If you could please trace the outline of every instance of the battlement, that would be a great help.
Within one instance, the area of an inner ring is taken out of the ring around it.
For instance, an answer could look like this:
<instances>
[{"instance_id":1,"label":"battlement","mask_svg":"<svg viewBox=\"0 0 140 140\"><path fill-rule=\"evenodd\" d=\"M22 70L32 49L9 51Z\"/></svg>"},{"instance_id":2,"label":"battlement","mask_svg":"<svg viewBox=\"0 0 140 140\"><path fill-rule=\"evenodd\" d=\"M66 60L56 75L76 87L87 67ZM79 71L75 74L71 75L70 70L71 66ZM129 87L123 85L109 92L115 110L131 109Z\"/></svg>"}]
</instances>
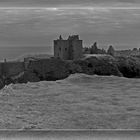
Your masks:
<instances>
[{"instance_id":1,"label":"battlement","mask_svg":"<svg viewBox=\"0 0 140 140\"><path fill-rule=\"evenodd\" d=\"M73 36L69 36L68 39L69 40L79 40L79 35L71 35Z\"/></svg>"}]
</instances>

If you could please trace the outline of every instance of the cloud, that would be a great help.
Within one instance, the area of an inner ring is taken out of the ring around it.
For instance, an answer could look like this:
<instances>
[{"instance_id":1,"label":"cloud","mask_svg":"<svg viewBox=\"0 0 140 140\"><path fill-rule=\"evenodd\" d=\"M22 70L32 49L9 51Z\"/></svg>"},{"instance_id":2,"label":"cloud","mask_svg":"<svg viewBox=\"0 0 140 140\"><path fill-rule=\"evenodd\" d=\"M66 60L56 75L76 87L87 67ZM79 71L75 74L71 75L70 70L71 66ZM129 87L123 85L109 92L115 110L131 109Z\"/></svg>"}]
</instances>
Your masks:
<instances>
[{"instance_id":1,"label":"cloud","mask_svg":"<svg viewBox=\"0 0 140 140\"><path fill-rule=\"evenodd\" d=\"M25 45L39 46L47 44L52 45L52 41L60 34L67 36L70 34L80 34L85 43L89 44L95 40L99 41L103 44L107 44L111 43L120 45L125 44L131 45L139 42L140 30L140 9L136 8L130 9L132 8L107 7L95 6L97 7L87 6L77 6L73 7L69 6L61 6L57 7L44 7L36 8L38 7L25 8L21 7L13 8L0 8L0 42L1 42L0 46L9 44L22 46Z\"/></svg>"},{"instance_id":2,"label":"cloud","mask_svg":"<svg viewBox=\"0 0 140 140\"><path fill-rule=\"evenodd\" d=\"M104 5L110 5L111 7L112 3L114 5L127 5L125 6L131 5L140 4L140 1L138 0L85 0L87 1L83 0L0 0L0 5L3 6L27 6L25 7L32 6L44 6L42 7L48 6L52 6L67 5L78 5L83 6L81 5L85 6L86 4L86 6L99 4Z\"/></svg>"}]
</instances>

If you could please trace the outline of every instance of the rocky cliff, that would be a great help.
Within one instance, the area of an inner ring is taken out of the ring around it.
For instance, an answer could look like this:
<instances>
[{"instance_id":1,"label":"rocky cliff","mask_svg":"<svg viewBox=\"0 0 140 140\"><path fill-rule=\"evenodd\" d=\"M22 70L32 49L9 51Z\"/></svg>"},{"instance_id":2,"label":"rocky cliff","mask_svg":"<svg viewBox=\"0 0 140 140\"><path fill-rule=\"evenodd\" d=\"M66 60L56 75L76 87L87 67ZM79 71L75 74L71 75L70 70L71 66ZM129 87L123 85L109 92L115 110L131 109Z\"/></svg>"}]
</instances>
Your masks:
<instances>
[{"instance_id":1,"label":"rocky cliff","mask_svg":"<svg viewBox=\"0 0 140 140\"><path fill-rule=\"evenodd\" d=\"M29 81L30 82L36 82L44 80L48 80L48 81L52 80L56 80L63 79L67 77L71 74L78 73L83 73L91 75L97 74L95 75L102 75L107 76L109 75L122 76L130 78L136 78L140 77L140 58L136 57L115 57L108 55L94 55L92 56L88 56L83 58L83 59L72 61L58 59L52 58L30 61L27 67L24 72L21 73L16 76L11 77L7 77L5 78L1 76L0 81L0 88L1 88L5 85L12 83L25 83Z\"/></svg>"},{"instance_id":2,"label":"rocky cliff","mask_svg":"<svg viewBox=\"0 0 140 140\"><path fill-rule=\"evenodd\" d=\"M115 58L117 66L119 70L122 74L124 77L131 78L140 78L140 58L138 57L117 57Z\"/></svg>"}]
</instances>

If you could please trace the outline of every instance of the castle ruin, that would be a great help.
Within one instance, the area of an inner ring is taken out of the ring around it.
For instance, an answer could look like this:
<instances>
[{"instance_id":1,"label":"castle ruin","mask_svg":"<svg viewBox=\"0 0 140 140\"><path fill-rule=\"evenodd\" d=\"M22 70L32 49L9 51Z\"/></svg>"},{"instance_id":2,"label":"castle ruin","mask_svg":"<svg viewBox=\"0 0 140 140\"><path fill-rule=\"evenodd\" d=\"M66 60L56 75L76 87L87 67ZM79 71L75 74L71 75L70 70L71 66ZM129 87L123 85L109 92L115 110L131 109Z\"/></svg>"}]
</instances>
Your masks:
<instances>
[{"instance_id":1,"label":"castle ruin","mask_svg":"<svg viewBox=\"0 0 140 140\"><path fill-rule=\"evenodd\" d=\"M57 58L58 58L66 60L73 60L78 59L82 57L82 50L83 46L82 44L82 40L80 40L78 35L75 35L69 36L67 40L64 40L61 36L61 34L59 38L60 39L54 40L54 57Z\"/></svg>"}]
</instances>

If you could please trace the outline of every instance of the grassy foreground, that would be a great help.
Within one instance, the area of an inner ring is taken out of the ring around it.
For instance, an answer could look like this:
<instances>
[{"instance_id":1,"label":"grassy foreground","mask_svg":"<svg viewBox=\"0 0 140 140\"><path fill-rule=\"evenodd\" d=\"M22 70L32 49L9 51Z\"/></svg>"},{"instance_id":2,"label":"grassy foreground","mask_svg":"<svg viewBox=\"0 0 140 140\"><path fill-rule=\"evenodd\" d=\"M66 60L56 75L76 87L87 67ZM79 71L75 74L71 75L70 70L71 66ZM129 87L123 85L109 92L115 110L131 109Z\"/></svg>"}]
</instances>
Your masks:
<instances>
[{"instance_id":1,"label":"grassy foreground","mask_svg":"<svg viewBox=\"0 0 140 140\"><path fill-rule=\"evenodd\" d=\"M35 83L21 84L10 85L4 88L0 92L0 129L60 129L140 129L140 95L139 91L140 79L129 79L121 77L113 77L90 76L83 74L75 74L64 80L52 81L44 81Z\"/></svg>"}]
</instances>

